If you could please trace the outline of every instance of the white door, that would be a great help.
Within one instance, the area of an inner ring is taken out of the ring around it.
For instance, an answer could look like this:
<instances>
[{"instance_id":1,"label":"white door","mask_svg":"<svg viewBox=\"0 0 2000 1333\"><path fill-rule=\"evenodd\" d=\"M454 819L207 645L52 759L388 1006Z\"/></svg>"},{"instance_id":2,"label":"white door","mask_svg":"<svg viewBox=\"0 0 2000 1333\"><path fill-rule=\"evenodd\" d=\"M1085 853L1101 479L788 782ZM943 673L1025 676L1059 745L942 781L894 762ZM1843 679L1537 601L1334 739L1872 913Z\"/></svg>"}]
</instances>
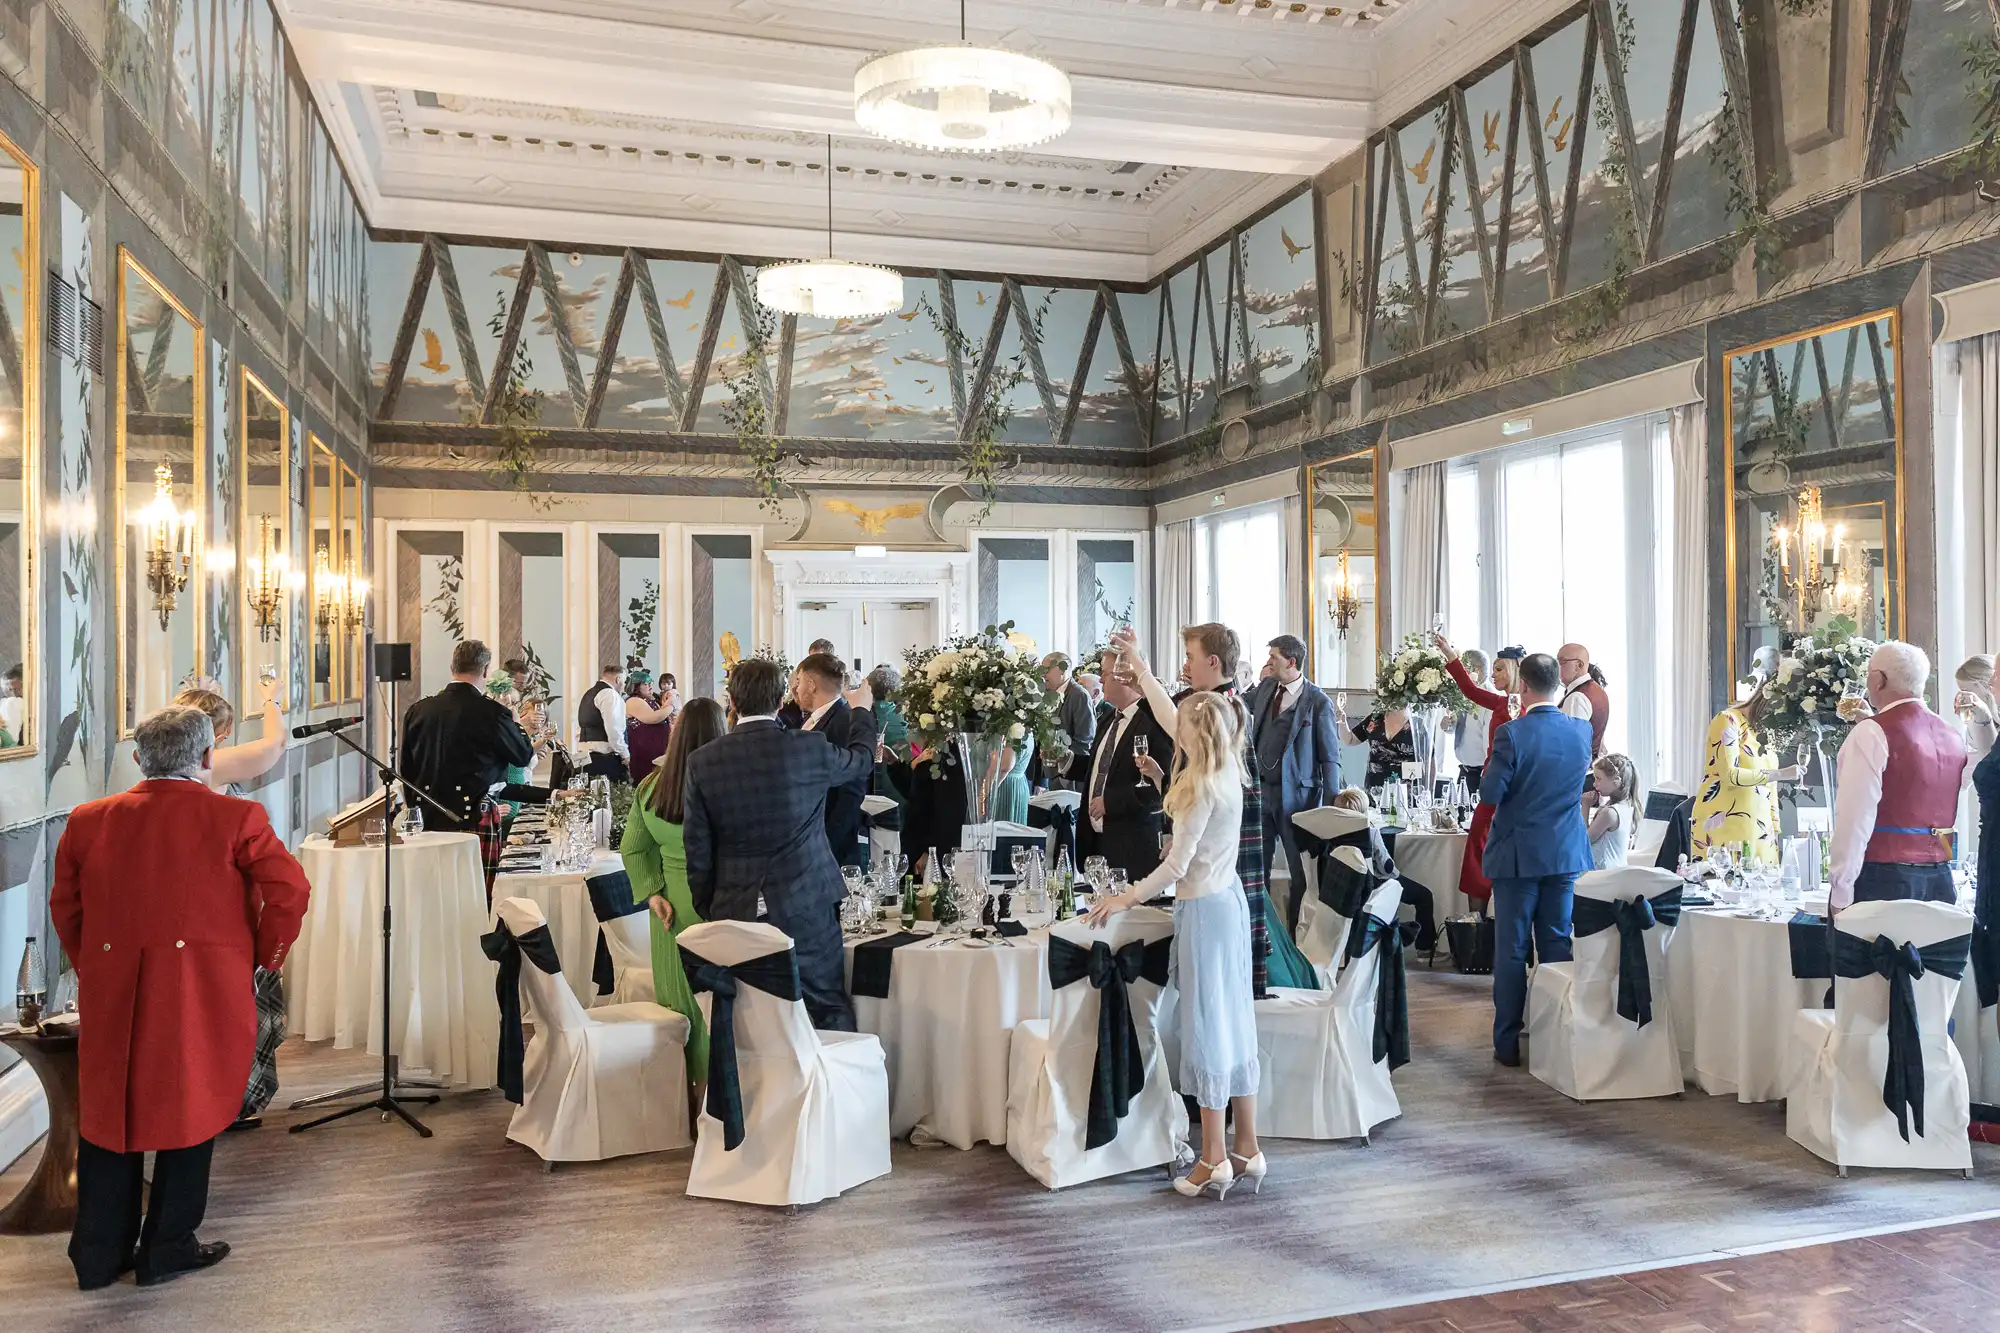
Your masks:
<instances>
[{"instance_id":1,"label":"white door","mask_svg":"<svg viewBox=\"0 0 2000 1333\"><path fill-rule=\"evenodd\" d=\"M861 669L864 673L881 664L892 665L900 671L906 649L930 646L937 642L937 604L934 600L914 601L885 601L864 602L860 639Z\"/></svg>"},{"instance_id":2,"label":"white door","mask_svg":"<svg viewBox=\"0 0 2000 1333\"><path fill-rule=\"evenodd\" d=\"M803 601L798 604L800 633L798 643L788 645L790 659L795 663L805 656L811 643L822 638L832 641L836 655L849 664L858 652L858 638L861 631L862 603L857 600L832 600L828 601Z\"/></svg>"}]
</instances>

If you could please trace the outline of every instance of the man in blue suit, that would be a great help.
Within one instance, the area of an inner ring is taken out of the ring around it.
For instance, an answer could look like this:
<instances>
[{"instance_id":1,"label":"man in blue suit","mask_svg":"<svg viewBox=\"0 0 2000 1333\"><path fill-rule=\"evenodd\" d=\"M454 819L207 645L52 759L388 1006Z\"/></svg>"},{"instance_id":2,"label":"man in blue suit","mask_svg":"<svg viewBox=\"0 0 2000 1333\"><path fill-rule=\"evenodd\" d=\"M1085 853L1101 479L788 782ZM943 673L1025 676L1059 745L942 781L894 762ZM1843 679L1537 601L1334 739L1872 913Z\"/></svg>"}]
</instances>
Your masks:
<instances>
[{"instance_id":1,"label":"man in blue suit","mask_svg":"<svg viewBox=\"0 0 2000 1333\"><path fill-rule=\"evenodd\" d=\"M1289 871L1288 920L1295 925L1306 885L1292 821L1293 814L1325 805L1340 789L1339 748L1332 703L1322 689L1304 677L1306 646L1299 638L1285 633L1268 642L1267 673L1248 700L1252 729L1250 743L1262 786L1263 844L1266 867L1273 866L1274 842L1282 842Z\"/></svg>"},{"instance_id":2,"label":"man in blue suit","mask_svg":"<svg viewBox=\"0 0 2000 1333\"><path fill-rule=\"evenodd\" d=\"M1493 909L1496 925L1494 1055L1499 1064L1517 1067L1527 985L1526 964L1531 928L1539 962L1571 959L1571 910L1575 878L1593 865L1579 797L1591 760L1592 734L1590 723L1563 714L1554 702L1562 686L1555 658L1539 652L1523 659L1519 671L1524 712L1497 732L1481 781L1480 799L1496 807L1482 865L1493 886Z\"/></svg>"},{"instance_id":3,"label":"man in blue suit","mask_svg":"<svg viewBox=\"0 0 2000 1333\"><path fill-rule=\"evenodd\" d=\"M854 1031L856 1019L846 990L838 906L846 890L826 832L824 809L830 789L864 779L873 770L876 730L872 713L855 711L842 744L833 744L824 733L787 730L776 720L785 684L774 661L745 657L730 670L727 689L734 729L688 757L683 823L688 881L694 905L703 920L755 920L762 916L793 939L802 997L815 1028Z\"/></svg>"}]
</instances>

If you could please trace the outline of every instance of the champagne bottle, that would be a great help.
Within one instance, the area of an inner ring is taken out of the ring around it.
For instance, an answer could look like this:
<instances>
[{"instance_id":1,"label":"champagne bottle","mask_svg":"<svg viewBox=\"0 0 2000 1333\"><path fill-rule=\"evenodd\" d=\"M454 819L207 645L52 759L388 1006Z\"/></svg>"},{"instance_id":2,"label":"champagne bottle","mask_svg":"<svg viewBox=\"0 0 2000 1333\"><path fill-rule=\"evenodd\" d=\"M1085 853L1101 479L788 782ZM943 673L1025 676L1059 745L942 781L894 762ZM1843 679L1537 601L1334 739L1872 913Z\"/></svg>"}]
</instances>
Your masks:
<instances>
[{"instance_id":1,"label":"champagne bottle","mask_svg":"<svg viewBox=\"0 0 2000 1333\"><path fill-rule=\"evenodd\" d=\"M903 876L901 896L901 928L907 931L913 927L917 918L916 880L907 873Z\"/></svg>"},{"instance_id":2,"label":"champagne bottle","mask_svg":"<svg viewBox=\"0 0 2000 1333\"><path fill-rule=\"evenodd\" d=\"M1074 874L1068 850L1065 846L1060 852L1055 873L1055 890L1054 915L1057 920L1069 920L1075 915Z\"/></svg>"}]
</instances>

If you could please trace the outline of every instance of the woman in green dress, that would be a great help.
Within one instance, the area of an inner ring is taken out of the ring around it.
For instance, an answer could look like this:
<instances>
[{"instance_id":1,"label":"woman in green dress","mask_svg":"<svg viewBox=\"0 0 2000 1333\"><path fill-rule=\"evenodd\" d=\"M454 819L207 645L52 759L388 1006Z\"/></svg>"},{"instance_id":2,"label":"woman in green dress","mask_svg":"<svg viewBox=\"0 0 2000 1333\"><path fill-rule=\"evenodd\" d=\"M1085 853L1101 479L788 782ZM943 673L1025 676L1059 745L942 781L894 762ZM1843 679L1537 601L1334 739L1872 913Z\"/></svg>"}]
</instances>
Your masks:
<instances>
[{"instance_id":1,"label":"woman in green dress","mask_svg":"<svg viewBox=\"0 0 2000 1333\"><path fill-rule=\"evenodd\" d=\"M685 773L690 754L724 734L726 727L722 707L710 698L689 700L674 728L666 754L650 777L637 789L619 849L636 901L644 901L650 908L652 969L657 1002L689 1019L686 1063L689 1080L697 1095L707 1076L708 1033L682 966L675 941L681 930L702 920L695 912L687 879L682 823Z\"/></svg>"}]
</instances>

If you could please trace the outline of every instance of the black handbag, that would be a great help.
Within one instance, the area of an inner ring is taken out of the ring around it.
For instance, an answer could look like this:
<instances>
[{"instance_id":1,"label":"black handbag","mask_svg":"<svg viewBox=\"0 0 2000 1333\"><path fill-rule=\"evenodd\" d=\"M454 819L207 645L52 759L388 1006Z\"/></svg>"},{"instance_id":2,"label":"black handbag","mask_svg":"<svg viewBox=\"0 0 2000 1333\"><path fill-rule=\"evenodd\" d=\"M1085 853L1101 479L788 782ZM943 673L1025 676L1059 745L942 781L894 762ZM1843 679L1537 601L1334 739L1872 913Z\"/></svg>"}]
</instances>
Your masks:
<instances>
[{"instance_id":1,"label":"black handbag","mask_svg":"<svg viewBox=\"0 0 2000 1333\"><path fill-rule=\"evenodd\" d=\"M1482 915L1472 920L1450 920L1444 923L1453 965L1458 972L1471 975L1487 975L1493 972L1495 949L1495 924L1491 917Z\"/></svg>"}]
</instances>

